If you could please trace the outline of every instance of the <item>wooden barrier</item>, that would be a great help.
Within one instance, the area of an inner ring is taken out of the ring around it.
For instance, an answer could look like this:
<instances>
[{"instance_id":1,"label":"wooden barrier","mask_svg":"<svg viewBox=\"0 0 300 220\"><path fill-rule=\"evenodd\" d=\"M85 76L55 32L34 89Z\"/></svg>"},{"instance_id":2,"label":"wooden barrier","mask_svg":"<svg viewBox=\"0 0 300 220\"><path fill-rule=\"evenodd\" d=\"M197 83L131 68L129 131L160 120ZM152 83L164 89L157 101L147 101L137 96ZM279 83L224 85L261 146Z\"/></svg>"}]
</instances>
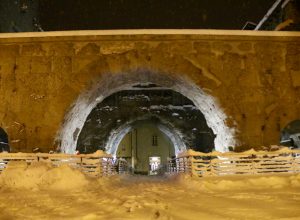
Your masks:
<instances>
[{"instance_id":1,"label":"wooden barrier","mask_svg":"<svg viewBox=\"0 0 300 220\"><path fill-rule=\"evenodd\" d=\"M127 167L126 161L123 161L117 165L115 164L112 156L108 154L86 154L82 155L62 154L30 153L0 153L0 174L6 167L9 161L25 161L29 165L34 162L42 161L47 163L51 163L51 165L55 167L60 166L67 163L71 167L79 169L83 172L90 176L96 177L101 176L105 176L112 175L118 173L118 170L122 171L123 174L126 171Z\"/></svg>"},{"instance_id":2,"label":"wooden barrier","mask_svg":"<svg viewBox=\"0 0 300 220\"><path fill-rule=\"evenodd\" d=\"M256 151L252 150L240 153L229 152L223 153L218 152L208 153L194 152L196 151L189 150L178 155L178 157L174 159L169 159L167 169L169 173L190 173L191 175L200 177L205 176L213 176L232 175L247 174L249 175L254 174L277 173L300 173L300 150L291 150L287 148L282 148L281 150L268 152L264 151Z\"/></svg>"},{"instance_id":3,"label":"wooden barrier","mask_svg":"<svg viewBox=\"0 0 300 220\"><path fill-rule=\"evenodd\" d=\"M223 153L218 152L206 153L197 152L189 150L178 155L176 158L168 160L167 169L167 173L190 173L191 175L200 177L205 176L239 175L244 174L286 173L300 173L300 150L291 150L287 148L284 148L280 150L271 152L261 151L256 151L252 150L240 153L227 152ZM124 173L128 173L128 168L126 160L118 159L117 164L112 155L101 153L78 155L65 154L25 153L0 153L0 173L5 169L9 161L24 161L28 164L35 162L41 161L49 163L55 167L65 164L78 169L90 176L98 177Z\"/></svg>"}]
</instances>

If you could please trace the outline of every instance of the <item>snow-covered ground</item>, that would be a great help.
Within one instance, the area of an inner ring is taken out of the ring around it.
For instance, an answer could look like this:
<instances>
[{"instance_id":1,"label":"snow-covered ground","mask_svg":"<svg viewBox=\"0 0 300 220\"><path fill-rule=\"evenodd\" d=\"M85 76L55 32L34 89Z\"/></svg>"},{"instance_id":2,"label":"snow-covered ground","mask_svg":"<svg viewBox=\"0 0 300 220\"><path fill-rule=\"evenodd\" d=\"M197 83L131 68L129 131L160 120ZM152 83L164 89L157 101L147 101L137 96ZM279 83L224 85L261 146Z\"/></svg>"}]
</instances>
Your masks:
<instances>
[{"instance_id":1,"label":"snow-covered ground","mask_svg":"<svg viewBox=\"0 0 300 220\"><path fill-rule=\"evenodd\" d=\"M175 177L117 176L106 178L92 179L88 178L79 171L66 166L62 166L58 168L52 168L46 164L40 163L29 166L21 162L11 164L0 176L0 219L108 219L134 219L138 220L149 219L196 219L300 219L300 174L294 175L215 177L196 179L183 175Z\"/></svg>"}]
</instances>

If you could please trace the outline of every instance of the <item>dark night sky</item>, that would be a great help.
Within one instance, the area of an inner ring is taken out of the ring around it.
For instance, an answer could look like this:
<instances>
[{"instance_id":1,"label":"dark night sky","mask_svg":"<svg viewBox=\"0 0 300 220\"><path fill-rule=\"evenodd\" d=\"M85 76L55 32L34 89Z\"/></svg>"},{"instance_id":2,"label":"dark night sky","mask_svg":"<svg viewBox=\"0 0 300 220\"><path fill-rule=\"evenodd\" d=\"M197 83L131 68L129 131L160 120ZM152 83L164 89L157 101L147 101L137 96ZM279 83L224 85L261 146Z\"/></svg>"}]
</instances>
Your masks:
<instances>
[{"instance_id":1,"label":"dark night sky","mask_svg":"<svg viewBox=\"0 0 300 220\"><path fill-rule=\"evenodd\" d=\"M246 21L258 22L272 5L275 0L50 0L41 0L39 8L39 14L40 22L44 30L57 30L100 29L118 29L159 28L170 28L225 29L241 29Z\"/></svg>"}]
</instances>

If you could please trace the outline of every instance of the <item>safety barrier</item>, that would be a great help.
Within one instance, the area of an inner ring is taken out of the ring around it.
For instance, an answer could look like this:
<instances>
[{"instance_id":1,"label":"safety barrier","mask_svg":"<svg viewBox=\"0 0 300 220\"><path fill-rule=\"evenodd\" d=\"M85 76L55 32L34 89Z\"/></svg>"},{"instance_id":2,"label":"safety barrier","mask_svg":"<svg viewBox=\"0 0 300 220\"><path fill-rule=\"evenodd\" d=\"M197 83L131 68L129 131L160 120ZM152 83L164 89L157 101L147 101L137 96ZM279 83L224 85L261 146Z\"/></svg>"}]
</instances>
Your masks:
<instances>
[{"instance_id":1,"label":"safety barrier","mask_svg":"<svg viewBox=\"0 0 300 220\"><path fill-rule=\"evenodd\" d=\"M218 152L206 153L196 152L192 150L189 150L180 154L176 158L168 160L167 173L190 173L191 175L200 177L205 176L212 176L231 175L246 174L250 175L254 174L277 173L300 173L300 150L291 150L287 148L282 148L281 150L275 151L257 151L251 150L240 153L229 152L223 153Z\"/></svg>"},{"instance_id":2,"label":"safety barrier","mask_svg":"<svg viewBox=\"0 0 300 220\"><path fill-rule=\"evenodd\" d=\"M79 169L83 172L90 176L96 177L101 176L105 176L117 174L119 170L124 173L127 168L126 160L121 162L116 165L114 159L111 155L103 153L97 154L97 152L94 154L85 154L81 155L65 154L61 154L31 153L0 153L0 173L5 169L10 161L26 161L28 165L34 162L42 161L47 163L51 163L55 167L65 164L67 164L72 167Z\"/></svg>"},{"instance_id":3,"label":"safety barrier","mask_svg":"<svg viewBox=\"0 0 300 220\"><path fill-rule=\"evenodd\" d=\"M118 170L116 170L118 174L124 174L129 173L129 170L128 163L125 159L121 158L118 158L115 164L117 165L115 165L117 169Z\"/></svg>"}]
</instances>

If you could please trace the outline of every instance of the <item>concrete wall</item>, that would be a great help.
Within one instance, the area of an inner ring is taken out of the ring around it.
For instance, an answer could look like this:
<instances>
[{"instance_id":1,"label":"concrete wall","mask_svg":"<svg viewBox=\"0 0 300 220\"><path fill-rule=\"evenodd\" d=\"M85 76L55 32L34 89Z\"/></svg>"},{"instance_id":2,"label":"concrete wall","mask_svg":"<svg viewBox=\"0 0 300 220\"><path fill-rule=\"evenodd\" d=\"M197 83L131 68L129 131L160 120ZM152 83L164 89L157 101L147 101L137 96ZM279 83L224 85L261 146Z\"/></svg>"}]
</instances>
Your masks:
<instances>
[{"instance_id":1,"label":"concrete wall","mask_svg":"<svg viewBox=\"0 0 300 220\"><path fill-rule=\"evenodd\" d=\"M138 125L135 129L126 135L121 142L118 149L117 154L118 157L131 157L131 151L133 147L133 153L135 166L135 170L139 172L149 172L149 157L153 156L157 156L161 158L161 163L166 165L167 158L175 155L174 147L171 142L154 124L148 123L143 123ZM152 136L156 134L158 142L156 146L152 146ZM131 163L131 158L127 161Z\"/></svg>"},{"instance_id":2,"label":"concrete wall","mask_svg":"<svg viewBox=\"0 0 300 220\"><path fill-rule=\"evenodd\" d=\"M230 128L235 128L235 138L242 144L252 146L267 145L279 143L280 131L290 121L300 118L300 34L295 32L252 32L230 31L188 31L147 30L149 31L110 31L34 33L30 34L0 34L0 126L6 130L9 136L11 146L14 151L30 151L35 147L42 147L45 151L55 148L54 140L64 122L65 117L81 93L91 89L96 81L100 82L108 77L112 77L125 72L129 74L145 69L168 76L180 76L190 81L217 100L218 105L228 118L224 122ZM114 85L103 85L103 92L106 88L113 88ZM72 136L76 139L76 134L77 128Z\"/></svg>"},{"instance_id":3,"label":"concrete wall","mask_svg":"<svg viewBox=\"0 0 300 220\"><path fill-rule=\"evenodd\" d=\"M132 150L136 148L136 138L134 137L136 133L134 131L130 131L129 133L125 135L125 136L120 143L118 147L117 153L117 157L128 158L130 158L129 162L131 162L132 152Z\"/></svg>"}]
</instances>

